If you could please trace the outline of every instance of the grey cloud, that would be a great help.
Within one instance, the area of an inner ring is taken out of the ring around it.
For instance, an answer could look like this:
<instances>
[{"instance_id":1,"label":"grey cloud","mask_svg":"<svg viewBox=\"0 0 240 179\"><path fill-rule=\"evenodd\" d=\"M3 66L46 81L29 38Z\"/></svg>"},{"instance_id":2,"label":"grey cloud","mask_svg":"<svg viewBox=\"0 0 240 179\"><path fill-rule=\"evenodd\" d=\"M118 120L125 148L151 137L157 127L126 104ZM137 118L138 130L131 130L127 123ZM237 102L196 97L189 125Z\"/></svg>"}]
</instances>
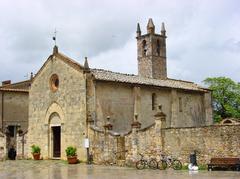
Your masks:
<instances>
[{"instance_id":1,"label":"grey cloud","mask_svg":"<svg viewBox=\"0 0 240 179\"><path fill-rule=\"evenodd\" d=\"M0 8L0 36L1 40L0 45L0 51L1 55L0 64L5 69L0 71L0 80L11 79L16 81L24 79L24 76L32 71L36 72L41 66L51 52L54 44L52 40L53 31L57 27L57 42L60 51L82 63L84 56L89 56L90 65L97 68L101 68L128 73L137 73L136 44L135 35L136 27L136 23L140 22L142 31L146 33L147 18L152 17L156 27L156 31L160 32L161 21L166 23L167 35L168 70L170 78L178 78L200 82L207 76L229 76L236 80L240 81L238 73L240 65L238 61L239 57L240 27L239 21L240 11L240 6L239 1L232 0L228 1L215 0L211 1L198 0L194 1L184 0L180 2L177 0L173 0L168 2L162 1L152 0L150 4L148 0L97 1L99 0L88 1L46 0L37 1L25 0L15 2L4 0Z\"/></svg>"}]
</instances>

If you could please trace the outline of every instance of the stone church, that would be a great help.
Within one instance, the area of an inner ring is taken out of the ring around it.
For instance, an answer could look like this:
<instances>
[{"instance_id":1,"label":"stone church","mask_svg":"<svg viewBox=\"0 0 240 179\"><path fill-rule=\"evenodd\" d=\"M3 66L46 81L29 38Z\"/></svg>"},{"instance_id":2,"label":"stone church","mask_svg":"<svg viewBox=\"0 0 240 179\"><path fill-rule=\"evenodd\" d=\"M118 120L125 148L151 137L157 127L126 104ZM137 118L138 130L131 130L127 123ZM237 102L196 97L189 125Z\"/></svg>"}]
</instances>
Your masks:
<instances>
[{"instance_id":1,"label":"stone church","mask_svg":"<svg viewBox=\"0 0 240 179\"><path fill-rule=\"evenodd\" d=\"M155 30L155 26L151 18L147 25L147 33L143 34L138 23L136 32L137 46L138 74L136 75L119 73L101 69L93 69L89 67L87 57L83 65L63 54L59 50L57 46L54 47L53 52L47 59L39 71L27 81L14 84L8 83L0 87L0 94L4 94L6 102L1 97L1 126L3 131L7 128L12 130L14 137L17 129L21 128L26 134L25 151L27 156L31 158L30 146L34 144L41 146L41 156L45 159L49 158L66 159L65 150L70 145L77 147L78 158L85 161L89 152L97 156L97 152L102 146L102 152L106 152L106 134L113 138L116 136L116 142L109 140L108 146L113 145L111 150L120 145L121 150L128 148L130 151L133 144L127 144L127 138L133 131L134 124L137 124L137 130L142 130L150 128L154 125L156 120L154 116L158 111L159 104L165 116L165 128L193 128L213 125L211 99L211 91L192 82L167 78L166 31L163 23L159 34ZM11 117L5 105L10 105L11 110L15 111ZM150 138L148 142L156 139Z\"/></svg>"}]
</instances>

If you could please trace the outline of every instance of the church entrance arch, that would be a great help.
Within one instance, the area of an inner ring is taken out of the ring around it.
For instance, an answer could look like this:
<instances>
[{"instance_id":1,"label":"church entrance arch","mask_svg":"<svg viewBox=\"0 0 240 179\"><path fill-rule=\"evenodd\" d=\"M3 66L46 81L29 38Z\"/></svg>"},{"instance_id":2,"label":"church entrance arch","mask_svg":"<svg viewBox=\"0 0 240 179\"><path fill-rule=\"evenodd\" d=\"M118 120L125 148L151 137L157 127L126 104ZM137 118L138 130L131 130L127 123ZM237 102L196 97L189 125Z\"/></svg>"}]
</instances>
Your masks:
<instances>
[{"instance_id":1,"label":"church entrance arch","mask_svg":"<svg viewBox=\"0 0 240 179\"><path fill-rule=\"evenodd\" d=\"M61 142L63 137L64 115L63 111L61 107L58 103L54 102L49 106L49 107L47 111L46 110L45 122L45 126L47 126L48 130L48 141L47 145L48 149L48 158L60 159L62 157L61 155L63 152L62 146L62 142Z\"/></svg>"},{"instance_id":2,"label":"church entrance arch","mask_svg":"<svg viewBox=\"0 0 240 179\"><path fill-rule=\"evenodd\" d=\"M61 124L60 115L59 117L58 113L55 112L50 115L49 124L50 133L49 138L50 150L51 158L60 158L61 156Z\"/></svg>"}]
</instances>

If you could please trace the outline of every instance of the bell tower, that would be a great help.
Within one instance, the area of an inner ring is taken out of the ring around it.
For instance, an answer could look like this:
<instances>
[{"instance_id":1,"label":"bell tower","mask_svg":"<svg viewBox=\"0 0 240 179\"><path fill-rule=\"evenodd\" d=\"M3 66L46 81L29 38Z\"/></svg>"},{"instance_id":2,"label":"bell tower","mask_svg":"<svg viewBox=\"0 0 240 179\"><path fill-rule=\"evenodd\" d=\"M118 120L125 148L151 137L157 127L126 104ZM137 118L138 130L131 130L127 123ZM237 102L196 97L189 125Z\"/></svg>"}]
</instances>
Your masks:
<instances>
[{"instance_id":1,"label":"bell tower","mask_svg":"<svg viewBox=\"0 0 240 179\"><path fill-rule=\"evenodd\" d=\"M165 79L167 78L166 57L166 32L165 28L164 23L162 23L161 32L160 34L156 34L155 31L155 27L151 18L150 18L147 25L147 34L142 35L139 23L137 25L137 33L136 31L137 37L136 36L137 42L137 47L138 69L138 75L142 77L152 78L157 79Z\"/></svg>"}]
</instances>

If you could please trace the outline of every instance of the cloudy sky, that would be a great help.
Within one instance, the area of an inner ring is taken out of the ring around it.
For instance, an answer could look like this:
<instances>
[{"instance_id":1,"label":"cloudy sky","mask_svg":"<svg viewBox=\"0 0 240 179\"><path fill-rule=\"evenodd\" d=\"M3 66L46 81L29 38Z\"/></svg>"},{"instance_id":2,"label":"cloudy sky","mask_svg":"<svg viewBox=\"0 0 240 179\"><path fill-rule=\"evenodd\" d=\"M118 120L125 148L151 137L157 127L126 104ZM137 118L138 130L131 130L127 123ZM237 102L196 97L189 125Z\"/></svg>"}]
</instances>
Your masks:
<instances>
[{"instance_id":1,"label":"cloudy sky","mask_svg":"<svg viewBox=\"0 0 240 179\"><path fill-rule=\"evenodd\" d=\"M119 1L107 0L0 0L0 64L1 68L0 73L0 81L10 79L14 82L25 79L29 77L30 71L36 73L47 58L51 54L54 43L52 38L55 27L57 30L57 44L61 52L82 64L86 55L89 60L90 67L95 68L101 68L119 72L137 74L136 27L137 22L141 24L142 33L146 33L146 26L149 17L153 18L155 26L157 32L160 32L161 23L165 22L167 33L167 57L168 77L193 81L199 83L207 77L222 76L228 77L240 82L240 0L140 0L119 0Z\"/></svg>"}]
</instances>

